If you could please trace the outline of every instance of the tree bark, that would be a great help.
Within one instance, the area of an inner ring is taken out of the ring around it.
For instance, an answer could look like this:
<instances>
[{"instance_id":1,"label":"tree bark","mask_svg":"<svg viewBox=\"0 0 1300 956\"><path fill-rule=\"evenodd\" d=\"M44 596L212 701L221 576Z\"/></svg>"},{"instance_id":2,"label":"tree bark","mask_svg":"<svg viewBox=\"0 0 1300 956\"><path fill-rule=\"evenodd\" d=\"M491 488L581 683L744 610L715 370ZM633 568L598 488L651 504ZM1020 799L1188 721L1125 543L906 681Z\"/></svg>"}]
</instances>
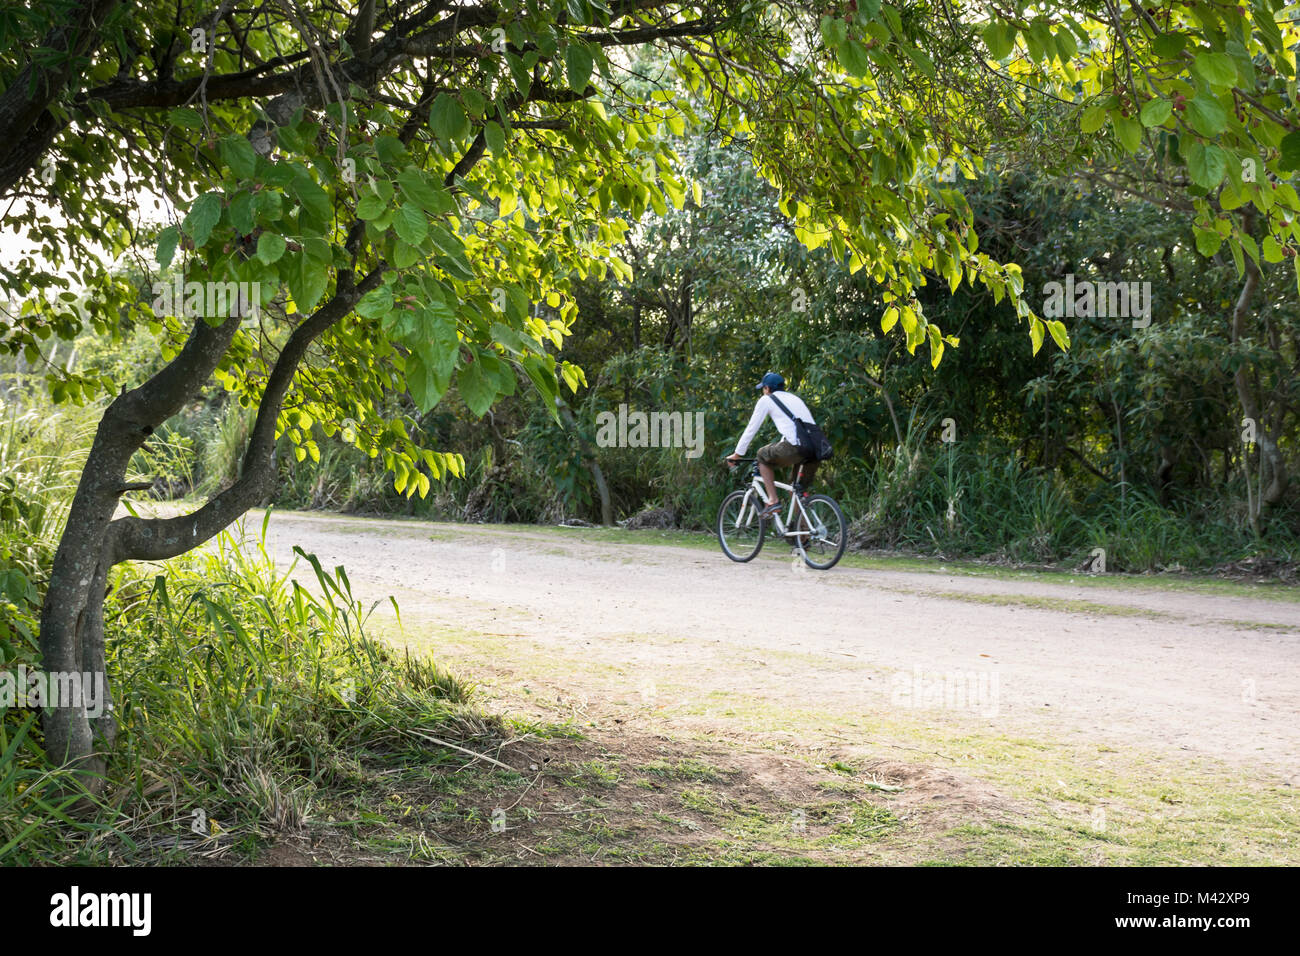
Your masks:
<instances>
[{"instance_id":1,"label":"tree bark","mask_svg":"<svg viewBox=\"0 0 1300 956\"><path fill-rule=\"evenodd\" d=\"M577 430L575 419L571 410L562 398L557 397L556 402L560 415L566 426L572 431L584 453L584 460L591 474L599 496L601 507L601 523L607 527L613 524L612 505L607 483L595 456L595 450Z\"/></svg>"},{"instance_id":2,"label":"tree bark","mask_svg":"<svg viewBox=\"0 0 1300 956\"><path fill-rule=\"evenodd\" d=\"M84 73L76 61L85 55L98 38L98 27L121 0L87 0L69 12L67 22L50 30L42 44L42 48L67 57L58 69L52 69L30 61L0 95L0 142L8 146L0 152L0 192L7 193L12 186L29 174L65 126L48 108L60 98L67 86Z\"/></svg>"},{"instance_id":3,"label":"tree bark","mask_svg":"<svg viewBox=\"0 0 1300 956\"><path fill-rule=\"evenodd\" d=\"M103 603L109 571L115 562L109 531L120 496L125 490L125 473L131 458L157 426L178 412L198 391L219 362L241 321L236 315L215 328L200 318L178 356L143 385L120 395L109 406L101 420L69 512L69 516L54 559L50 582L42 608L40 639L43 671L50 674L101 675L106 693L104 712L96 719L88 715L85 701L57 701L45 711L43 726L47 756L54 762L76 769L89 790L99 790L107 754L117 730L104 673Z\"/></svg>"},{"instance_id":4,"label":"tree bark","mask_svg":"<svg viewBox=\"0 0 1300 956\"><path fill-rule=\"evenodd\" d=\"M1262 462L1268 464L1269 478L1266 488L1262 483L1259 491L1257 508L1259 513L1278 504L1282 499L1289 484L1289 475L1275 435L1271 433L1261 415L1260 407L1249 379L1247 365L1244 361L1236 369L1233 376L1234 385L1245 416L1254 421L1257 442ZM1260 273L1253 260L1246 256L1245 277L1231 316L1231 341L1235 346L1245 338L1247 316L1260 281ZM1253 209L1245 217L1248 232L1253 223Z\"/></svg>"}]
</instances>

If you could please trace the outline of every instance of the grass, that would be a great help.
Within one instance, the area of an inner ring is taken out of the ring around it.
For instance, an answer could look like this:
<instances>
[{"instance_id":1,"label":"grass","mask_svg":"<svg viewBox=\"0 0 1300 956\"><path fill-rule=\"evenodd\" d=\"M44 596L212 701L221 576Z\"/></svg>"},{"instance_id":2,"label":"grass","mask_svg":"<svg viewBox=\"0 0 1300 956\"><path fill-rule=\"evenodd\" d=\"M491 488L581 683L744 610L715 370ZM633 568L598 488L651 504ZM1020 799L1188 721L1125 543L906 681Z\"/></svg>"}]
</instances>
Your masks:
<instances>
[{"instance_id":1,"label":"grass","mask_svg":"<svg viewBox=\"0 0 1300 956\"><path fill-rule=\"evenodd\" d=\"M325 570L312 556L300 554L316 583L310 592L269 559L262 540L251 546L223 534L214 545L162 566L125 566L115 569L105 613L110 678L120 729L102 792L92 794L44 758L37 710L0 707L0 865L100 864L256 858L282 833L300 830L360 792L392 773L413 769L426 778L479 762L474 747L488 748L510 729L473 706L470 686L430 662L374 641L367 630L370 611L354 598L344 569ZM0 668L38 667L37 619L48 570L93 425L95 410L26 408L10 402L0 412ZM355 818L360 826L377 818L373 809Z\"/></svg>"},{"instance_id":2,"label":"grass","mask_svg":"<svg viewBox=\"0 0 1300 956\"><path fill-rule=\"evenodd\" d=\"M804 858L824 861L835 851L877 860L945 865L1295 865L1300 859L1295 823L1300 816L1300 795L1274 773L1078 737L1061 738L1003 732L946 712L885 708L866 714L773 701L759 692L713 690L706 698L678 696L672 675L663 675L651 718L624 717L619 737L630 747L638 721L649 719L656 735L683 752L735 737L772 754L798 758L817 776L811 786L829 804L884 805L899 821L874 831L885 819L838 817L832 833L797 834L782 829L794 807L816 805L807 797L748 808L726 796L742 781L719 756L663 758L618 766L628 790L654 794L666 787L679 794L675 808L661 811L668 821L690 820L711 838L675 852L678 862L754 862L763 852L785 861ZM532 707L549 707L548 686L571 689L576 683L592 698L633 700L623 675L554 645L520 645L506 669L485 682L503 707L516 699L518 680L527 680ZM882 759L939 774L905 813L890 804L916 794L918 785L879 774ZM489 642L468 632L441 632L436 641L461 660L484 660ZM943 809L952 799L974 802L955 814ZM649 833L638 834L637 847L657 839ZM613 714L635 714L638 709L617 708Z\"/></svg>"},{"instance_id":3,"label":"grass","mask_svg":"<svg viewBox=\"0 0 1300 956\"><path fill-rule=\"evenodd\" d=\"M1054 598L1028 595L982 594L958 591L937 591L932 593L934 597L997 606L1012 606L1057 611L1067 613L1157 618L1167 618L1171 616L1157 611L1129 606L1106 604L1083 600Z\"/></svg>"}]
</instances>

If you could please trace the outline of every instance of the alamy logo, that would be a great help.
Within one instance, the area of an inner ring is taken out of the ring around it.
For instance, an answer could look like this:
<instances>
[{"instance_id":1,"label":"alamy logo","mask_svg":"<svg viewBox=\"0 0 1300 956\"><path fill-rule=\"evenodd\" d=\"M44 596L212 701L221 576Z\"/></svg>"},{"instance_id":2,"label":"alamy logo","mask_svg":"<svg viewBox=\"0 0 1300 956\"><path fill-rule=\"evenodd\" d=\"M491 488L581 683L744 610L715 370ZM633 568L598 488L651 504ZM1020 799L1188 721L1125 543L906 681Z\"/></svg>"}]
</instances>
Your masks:
<instances>
[{"instance_id":1,"label":"alamy logo","mask_svg":"<svg viewBox=\"0 0 1300 956\"><path fill-rule=\"evenodd\" d=\"M20 665L14 670L0 670L0 708L83 708L87 717L95 719L103 715L108 698L103 674L95 672L47 672Z\"/></svg>"},{"instance_id":2,"label":"alamy logo","mask_svg":"<svg viewBox=\"0 0 1300 956\"><path fill-rule=\"evenodd\" d=\"M686 457L691 459L701 457L704 449L704 412L629 412L627 404L619 404L617 414L606 410L596 416L597 431L596 442L599 447L668 448L687 448Z\"/></svg>"},{"instance_id":3,"label":"alamy logo","mask_svg":"<svg viewBox=\"0 0 1300 956\"><path fill-rule=\"evenodd\" d=\"M1074 274L1066 274L1064 283L1048 282L1043 287L1044 300L1042 312L1044 317L1052 319L1067 318L1132 318L1133 328L1146 328L1151 322L1151 282L1097 282L1086 280L1076 281Z\"/></svg>"},{"instance_id":4,"label":"alamy logo","mask_svg":"<svg viewBox=\"0 0 1300 956\"><path fill-rule=\"evenodd\" d=\"M178 274L171 283L153 282L151 289L154 298L151 306L156 316L174 316L178 318L206 318L235 316L257 318L260 305L260 282L186 282Z\"/></svg>"},{"instance_id":5,"label":"alamy logo","mask_svg":"<svg viewBox=\"0 0 1300 956\"><path fill-rule=\"evenodd\" d=\"M77 885L73 885L68 893L56 893L51 898L50 926L61 928L94 927L129 927L137 937L150 935L151 929L151 893L82 893Z\"/></svg>"},{"instance_id":6,"label":"alamy logo","mask_svg":"<svg viewBox=\"0 0 1300 956\"><path fill-rule=\"evenodd\" d=\"M910 676L903 672L896 672L891 679L891 705L898 707L925 709L972 710L985 717L997 717L999 710L999 680L997 672L927 672L917 665Z\"/></svg>"}]
</instances>

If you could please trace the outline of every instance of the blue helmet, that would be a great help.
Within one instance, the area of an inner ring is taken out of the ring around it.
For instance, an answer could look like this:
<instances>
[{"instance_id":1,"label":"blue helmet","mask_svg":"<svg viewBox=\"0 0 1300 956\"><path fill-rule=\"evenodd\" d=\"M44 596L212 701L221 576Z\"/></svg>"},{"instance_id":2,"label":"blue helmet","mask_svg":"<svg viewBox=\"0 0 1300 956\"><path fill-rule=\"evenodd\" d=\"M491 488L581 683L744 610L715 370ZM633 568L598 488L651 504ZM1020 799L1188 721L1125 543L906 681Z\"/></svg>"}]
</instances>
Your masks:
<instances>
[{"instance_id":1,"label":"blue helmet","mask_svg":"<svg viewBox=\"0 0 1300 956\"><path fill-rule=\"evenodd\" d=\"M765 386L775 391L784 389L785 385L785 381L783 377L777 373L770 372L765 374L756 387L756 391L761 391Z\"/></svg>"}]
</instances>

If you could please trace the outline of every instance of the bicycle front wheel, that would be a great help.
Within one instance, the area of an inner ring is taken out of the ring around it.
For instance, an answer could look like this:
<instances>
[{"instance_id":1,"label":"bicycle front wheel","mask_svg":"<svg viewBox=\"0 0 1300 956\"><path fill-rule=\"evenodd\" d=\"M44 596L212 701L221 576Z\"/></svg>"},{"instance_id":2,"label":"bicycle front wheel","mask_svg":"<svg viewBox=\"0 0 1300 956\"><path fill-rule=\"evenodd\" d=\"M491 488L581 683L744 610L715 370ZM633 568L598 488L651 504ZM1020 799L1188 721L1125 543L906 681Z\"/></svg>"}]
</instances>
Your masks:
<instances>
[{"instance_id":1,"label":"bicycle front wheel","mask_svg":"<svg viewBox=\"0 0 1300 956\"><path fill-rule=\"evenodd\" d=\"M832 568L841 558L846 546L846 526L844 517L838 503L828 496L817 494L802 499L803 515L797 519L801 530L810 530L809 534L802 539L805 563L813 569L824 570Z\"/></svg>"},{"instance_id":2,"label":"bicycle front wheel","mask_svg":"<svg viewBox=\"0 0 1300 956\"><path fill-rule=\"evenodd\" d=\"M751 560L758 555L764 542L766 520L759 516L758 502L751 490L737 490L728 495L721 504L717 520L717 536L723 552L734 561L743 563Z\"/></svg>"}]
</instances>

